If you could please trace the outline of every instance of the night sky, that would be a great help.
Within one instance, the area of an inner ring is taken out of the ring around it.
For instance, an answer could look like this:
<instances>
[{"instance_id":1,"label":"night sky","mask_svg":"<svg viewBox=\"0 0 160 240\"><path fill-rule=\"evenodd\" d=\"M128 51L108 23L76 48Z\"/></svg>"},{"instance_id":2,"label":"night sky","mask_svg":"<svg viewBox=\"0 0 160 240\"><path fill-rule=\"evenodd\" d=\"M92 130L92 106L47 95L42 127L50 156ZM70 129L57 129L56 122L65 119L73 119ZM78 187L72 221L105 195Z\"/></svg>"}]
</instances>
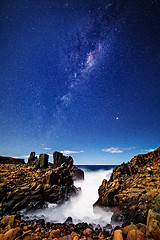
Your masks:
<instances>
[{"instance_id":1,"label":"night sky","mask_svg":"<svg viewBox=\"0 0 160 240\"><path fill-rule=\"evenodd\" d=\"M134 156L140 153L145 153L160 146L160 4L159 0L45 0L0 0L0 155L20 157L29 155L30 152L45 153L52 155L53 151L61 151L65 154L70 154L74 159L76 164L116 164L129 160Z\"/></svg>"}]
</instances>

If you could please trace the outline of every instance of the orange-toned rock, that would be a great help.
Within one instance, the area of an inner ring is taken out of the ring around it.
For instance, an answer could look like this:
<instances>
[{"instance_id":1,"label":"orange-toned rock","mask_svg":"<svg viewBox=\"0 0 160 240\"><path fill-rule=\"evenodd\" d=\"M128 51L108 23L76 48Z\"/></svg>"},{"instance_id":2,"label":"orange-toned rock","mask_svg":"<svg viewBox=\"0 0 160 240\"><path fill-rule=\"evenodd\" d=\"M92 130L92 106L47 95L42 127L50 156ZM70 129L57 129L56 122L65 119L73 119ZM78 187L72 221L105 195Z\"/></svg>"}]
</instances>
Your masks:
<instances>
[{"instance_id":1,"label":"orange-toned rock","mask_svg":"<svg viewBox=\"0 0 160 240\"><path fill-rule=\"evenodd\" d=\"M74 240L79 240L79 237L78 236L74 236L73 239Z\"/></svg>"},{"instance_id":2,"label":"orange-toned rock","mask_svg":"<svg viewBox=\"0 0 160 240\"><path fill-rule=\"evenodd\" d=\"M55 229L57 230L52 230L50 233L50 237L53 238L59 238L61 234L61 233L60 229Z\"/></svg>"},{"instance_id":3,"label":"orange-toned rock","mask_svg":"<svg viewBox=\"0 0 160 240\"><path fill-rule=\"evenodd\" d=\"M124 227L122 231L123 231L123 234L127 236L128 232L132 230L138 230L138 227L132 223L131 224L125 227Z\"/></svg>"},{"instance_id":4,"label":"orange-toned rock","mask_svg":"<svg viewBox=\"0 0 160 240\"><path fill-rule=\"evenodd\" d=\"M4 234L0 234L0 240L5 240L5 238Z\"/></svg>"},{"instance_id":5,"label":"orange-toned rock","mask_svg":"<svg viewBox=\"0 0 160 240\"><path fill-rule=\"evenodd\" d=\"M146 238L144 234L139 230L132 229L132 230L128 232L127 239L128 240L145 240Z\"/></svg>"},{"instance_id":6,"label":"orange-toned rock","mask_svg":"<svg viewBox=\"0 0 160 240\"><path fill-rule=\"evenodd\" d=\"M61 240L73 240L73 237L71 235L67 235L63 237L62 236Z\"/></svg>"},{"instance_id":7,"label":"orange-toned rock","mask_svg":"<svg viewBox=\"0 0 160 240\"><path fill-rule=\"evenodd\" d=\"M115 230L114 233L113 240L123 240L122 231L123 230L118 229L120 230Z\"/></svg>"},{"instance_id":8,"label":"orange-toned rock","mask_svg":"<svg viewBox=\"0 0 160 240\"><path fill-rule=\"evenodd\" d=\"M137 230L137 240L145 240L146 238L145 234L139 230Z\"/></svg>"},{"instance_id":9,"label":"orange-toned rock","mask_svg":"<svg viewBox=\"0 0 160 240\"><path fill-rule=\"evenodd\" d=\"M2 219L1 222L3 224L6 226L8 226L8 228L13 228L15 224L15 215L10 215L12 216L8 216Z\"/></svg>"},{"instance_id":10,"label":"orange-toned rock","mask_svg":"<svg viewBox=\"0 0 160 240\"><path fill-rule=\"evenodd\" d=\"M23 229L25 231L29 230L28 229L28 226L24 226Z\"/></svg>"},{"instance_id":11,"label":"orange-toned rock","mask_svg":"<svg viewBox=\"0 0 160 240\"><path fill-rule=\"evenodd\" d=\"M12 240L17 239L15 238L22 235L22 231L21 228L17 227L18 228L13 228L8 231L4 234L4 239L7 240Z\"/></svg>"},{"instance_id":12,"label":"orange-toned rock","mask_svg":"<svg viewBox=\"0 0 160 240\"><path fill-rule=\"evenodd\" d=\"M159 148L149 153L138 155L134 157L131 161L127 163L123 163L115 168L114 169L109 181L104 180L99 188L99 198L93 206L99 205L107 207L116 207L115 212L112 217L113 221L117 219L117 207L120 212L120 214L123 218L123 222L127 223L132 221L135 224L142 223L146 224L147 215L150 208L154 211L159 211L160 207L160 194L158 190L160 187L160 183L159 179L160 173L160 148Z\"/></svg>"},{"instance_id":13,"label":"orange-toned rock","mask_svg":"<svg viewBox=\"0 0 160 240\"><path fill-rule=\"evenodd\" d=\"M85 235L89 236L92 232L93 231L89 228L88 228L84 230L83 233Z\"/></svg>"}]
</instances>

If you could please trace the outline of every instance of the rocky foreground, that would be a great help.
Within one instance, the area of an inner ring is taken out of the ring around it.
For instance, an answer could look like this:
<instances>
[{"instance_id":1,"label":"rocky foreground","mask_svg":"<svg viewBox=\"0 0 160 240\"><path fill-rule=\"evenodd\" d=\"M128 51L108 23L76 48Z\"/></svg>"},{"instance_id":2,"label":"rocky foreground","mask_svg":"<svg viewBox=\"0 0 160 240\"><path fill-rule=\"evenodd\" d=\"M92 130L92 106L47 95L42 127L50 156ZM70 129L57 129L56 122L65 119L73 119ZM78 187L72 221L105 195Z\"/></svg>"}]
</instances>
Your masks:
<instances>
[{"instance_id":1,"label":"rocky foreground","mask_svg":"<svg viewBox=\"0 0 160 240\"><path fill-rule=\"evenodd\" d=\"M95 205L112 207L114 211L112 221L123 221L123 226L114 228L109 224L102 228L101 227L85 223L81 223L74 225L70 216L64 224L45 223L43 219L39 220L22 220L18 212L23 209L29 210L43 207L46 202L57 203L61 204L71 196L79 191L74 185L73 179L84 179L84 173L73 165L73 159L57 152L53 153L54 164L48 164L48 155L42 153L37 158L34 152L31 153L27 165L21 160L18 164L18 161L10 158L5 162L4 156L0 160L1 165L0 168L0 240L40 239L44 240L48 239L61 240L90 240L94 239L109 240L160 240L160 173L160 148L153 152L143 155L139 155L135 157L128 163L124 163L114 169L111 177L109 181L104 180L99 189L99 193L100 197Z\"/></svg>"},{"instance_id":2,"label":"rocky foreground","mask_svg":"<svg viewBox=\"0 0 160 240\"><path fill-rule=\"evenodd\" d=\"M139 155L134 157L130 162L121 164L114 169L109 181L103 180L102 184L99 189L99 198L95 205L105 206L113 208L114 212L112 219L112 221L121 221L126 224L132 222L135 224L142 223L147 225L148 233L147 232L148 239L160 239L160 147L154 151L147 154ZM126 239L142 239L140 238L128 238Z\"/></svg>"}]
</instances>

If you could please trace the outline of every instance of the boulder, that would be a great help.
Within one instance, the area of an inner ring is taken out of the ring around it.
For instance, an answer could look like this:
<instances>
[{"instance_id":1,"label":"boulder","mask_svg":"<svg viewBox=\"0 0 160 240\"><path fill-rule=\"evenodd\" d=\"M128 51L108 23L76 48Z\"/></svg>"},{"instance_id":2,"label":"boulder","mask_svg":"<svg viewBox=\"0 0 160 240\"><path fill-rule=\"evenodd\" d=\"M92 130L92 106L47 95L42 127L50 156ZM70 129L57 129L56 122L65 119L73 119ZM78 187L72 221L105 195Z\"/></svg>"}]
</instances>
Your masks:
<instances>
[{"instance_id":1,"label":"boulder","mask_svg":"<svg viewBox=\"0 0 160 240\"><path fill-rule=\"evenodd\" d=\"M123 230L118 229L120 230L115 230L114 233L113 240L123 240L122 231Z\"/></svg>"},{"instance_id":2,"label":"boulder","mask_svg":"<svg viewBox=\"0 0 160 240\"><path fill-rule=\"evenodd\" d=\"M83 233L83 234L88 236L91 235L92 231L90 228L88 228L84 230Z\"/></svg>"},{"instance_id":3,"label":"boulder","mask_svg":"<svg viewBox=\"0 0 160 240\"><path fill-rule=\"evenodd\" d=\"M128 231L129 232L132 230L138 230L138 227L132 223L131 224L123 228L123 233L126 237L128 235Z\"/></svg>"},{"instance_id":4,"label":"boulder","mask_svg":"<svg viewBox=\"0 0 160 240\"><path fill-rule=\"evenodd\" d=\"M59 238L61 234L61 233L60 229L55 229L57 230L52 230L50 233L50 237L53 238Z\"/></svg>"}]
</instances>

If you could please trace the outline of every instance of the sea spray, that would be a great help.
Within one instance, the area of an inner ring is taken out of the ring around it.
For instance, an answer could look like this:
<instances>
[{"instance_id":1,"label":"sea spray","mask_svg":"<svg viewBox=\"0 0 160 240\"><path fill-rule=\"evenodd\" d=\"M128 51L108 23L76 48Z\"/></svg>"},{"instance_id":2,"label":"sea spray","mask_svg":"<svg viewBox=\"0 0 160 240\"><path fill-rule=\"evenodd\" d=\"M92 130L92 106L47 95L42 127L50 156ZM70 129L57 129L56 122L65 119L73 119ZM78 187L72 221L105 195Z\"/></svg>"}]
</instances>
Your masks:
<instances>
[{"instance_id":1,"label":"sea spray","mask_svg":"<svg viewBox=\"0 0 160 240\"><path fill-rule=\"evenodd\" d=\"M61 223L65 222L68 217L72 218L74 224L81 222L85 222L93 224L100 224L102 227L111 222L112 212L102 208L98 208L95 212L93 209L93 204L97 201L98 197L98 189L101 184L103 179L109 179L112 172L112 169L107 170L103 169L96 170L93 171L90 169L82 167L85 173L85 179L80 181L75 181L75 186L81 188L81 192L76 196L70 198L70 200L59 206L57 204L53 204L49 203L47 207L42 209L33 210L25 214L26 217L33 218L43 218L49 222Z\"/></svg>"}]
</instances>

